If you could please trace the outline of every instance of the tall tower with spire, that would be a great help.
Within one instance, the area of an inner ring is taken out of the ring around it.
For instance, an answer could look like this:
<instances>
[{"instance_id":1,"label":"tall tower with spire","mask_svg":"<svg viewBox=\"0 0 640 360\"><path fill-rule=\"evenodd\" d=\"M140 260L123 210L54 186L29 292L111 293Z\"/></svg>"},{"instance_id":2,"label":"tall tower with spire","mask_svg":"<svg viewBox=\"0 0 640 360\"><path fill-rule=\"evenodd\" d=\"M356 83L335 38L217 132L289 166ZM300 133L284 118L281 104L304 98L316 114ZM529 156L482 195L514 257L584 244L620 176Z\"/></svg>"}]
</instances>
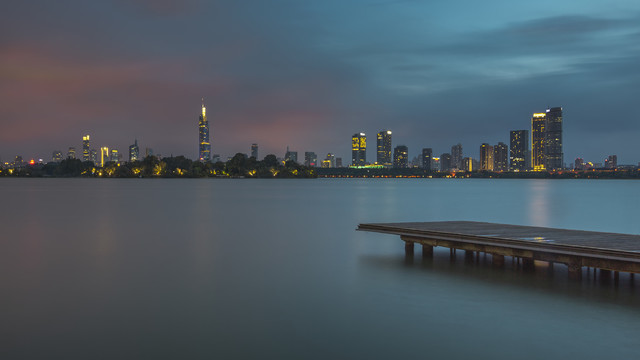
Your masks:
<instances>
[{"instance_id":1,"label":"tall tower with spire","mask_svg":"<svg viewBox=\"0 0 640 360\"><path fill-rule=\"evenodd\" d=\"M204 98L202 98L201 113L199 120L199 161L204 161L202 162L210 161L211 157L210 158L211 149L209 133L209 124L207 120L206 113L206 108L204 104Z\"/></svg>"}]
</instances>

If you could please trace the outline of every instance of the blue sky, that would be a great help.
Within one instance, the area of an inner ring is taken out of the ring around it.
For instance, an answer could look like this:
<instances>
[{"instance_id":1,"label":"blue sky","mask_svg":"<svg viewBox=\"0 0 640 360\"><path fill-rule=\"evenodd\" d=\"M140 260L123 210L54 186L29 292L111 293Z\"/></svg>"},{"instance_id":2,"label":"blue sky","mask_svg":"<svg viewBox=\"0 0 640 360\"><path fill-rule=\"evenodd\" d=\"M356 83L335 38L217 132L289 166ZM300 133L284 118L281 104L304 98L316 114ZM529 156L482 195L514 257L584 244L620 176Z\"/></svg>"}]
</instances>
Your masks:
<instances>
[{"instance_id":1,"label":"blue sky","mask_svg":"<svg viewBox=\"0 0 640 360\"><path fill-rule=\"evenodd\" d=\"M408 145L411 158L428 146L437 154L448 152L453 144L462 143L464 155L477 158L480 143L508 142L508 130L528 129L531 114L551 106L562 106L565 111L564 135L565 163L579 157L599 163L609 154L618 154L619 163L637 164L640 160L640 123L636 106L640 93L640 3L636 1L374 1L354 0L309 2L288 0L258 1L178 1L116 0L96 2L76 1L6 1L0 19L0 159L6 161L16 156L50 158L51 151L80 146L82 134L91 133L94 147L107 146L123 150L137 138L142 147L152 147L158 153L197 157L197 119L201 96L205 97L212 129L213 152L226 157L238 152L248 153L251 143L259 143L261 157L270 152L282 157L287 145L301 153L312 150L321 157L330 152L349 160L350 135L363 131L373 140L375 133L386 128L394 132L393 145ZM373 148L368 153L369 160L375 160Z\"/></svg>"}]
</instances>

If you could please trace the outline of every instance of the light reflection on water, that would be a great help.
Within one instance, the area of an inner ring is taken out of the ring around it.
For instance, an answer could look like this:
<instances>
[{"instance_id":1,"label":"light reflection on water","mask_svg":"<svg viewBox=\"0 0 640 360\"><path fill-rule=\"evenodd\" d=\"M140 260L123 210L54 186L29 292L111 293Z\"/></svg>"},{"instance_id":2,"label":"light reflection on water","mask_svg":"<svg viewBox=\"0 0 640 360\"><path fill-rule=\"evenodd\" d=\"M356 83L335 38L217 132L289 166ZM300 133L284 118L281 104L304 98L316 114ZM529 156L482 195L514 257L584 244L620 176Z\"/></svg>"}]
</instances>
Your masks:
<instances>
[{"instance_id":1,"label":"light reflection on water","mask_svg":"<svg viewBox=\"0 0 640 360\"><path fill-rule=\"evenodd\" d=\"M158 180L0 179L3 236L0 245L0 282L5 296L1 297L0 352L4 358L92 358L139 357L166 358L387 358L410 357L459 358L480 357L537 359L566 357L589 359L635 357L640 326L639 295L627 275L622 274L618 287L586 277L579 283L567 281L566 267L557 265L550 275L541 263L532 274L516 269L495 270L482 256L480 262L466 263L462 251L452 263L447 249L436 249L433 260L423 260L418 249L414 258L406 259L401 241L395 236L353 231L360 222L470 220L639 234L640 181L400 179L236 180Z\"/></svg>"}]
</instances>

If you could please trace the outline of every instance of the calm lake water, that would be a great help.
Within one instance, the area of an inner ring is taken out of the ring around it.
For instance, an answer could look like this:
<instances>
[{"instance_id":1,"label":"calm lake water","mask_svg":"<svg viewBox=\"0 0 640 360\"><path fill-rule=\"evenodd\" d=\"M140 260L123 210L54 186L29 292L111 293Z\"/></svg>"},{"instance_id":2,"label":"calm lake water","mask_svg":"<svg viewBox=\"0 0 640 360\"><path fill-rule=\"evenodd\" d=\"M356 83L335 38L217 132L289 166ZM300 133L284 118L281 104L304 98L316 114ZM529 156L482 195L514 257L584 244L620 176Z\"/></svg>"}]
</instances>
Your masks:
<instances>
[{"instance_id":1,"label":"calm lake water","mask_svg":"<svg viewBox=\"0 0 640 360\"><path fill-rule=\"evenodd\" d=\"M85 359L143 358L156 359L196 358L235 359L389 359L396 358L485 359L637 359L640 355L640 276L633 282L623 273L618 287L584 278L582 282L570 282L562 264L550 275L541 270L528 274L516 269L493 270L489 263L465 264L460 251L456 262L450 262L448 249L437 249L432 261L405 258L403 243L395 236L354 231L361 222L469 220L640 234L640 181L409 179L230 180L193 179L0 179L1 218L0 265L0 358Z\"/></svg>"}]
</instances>

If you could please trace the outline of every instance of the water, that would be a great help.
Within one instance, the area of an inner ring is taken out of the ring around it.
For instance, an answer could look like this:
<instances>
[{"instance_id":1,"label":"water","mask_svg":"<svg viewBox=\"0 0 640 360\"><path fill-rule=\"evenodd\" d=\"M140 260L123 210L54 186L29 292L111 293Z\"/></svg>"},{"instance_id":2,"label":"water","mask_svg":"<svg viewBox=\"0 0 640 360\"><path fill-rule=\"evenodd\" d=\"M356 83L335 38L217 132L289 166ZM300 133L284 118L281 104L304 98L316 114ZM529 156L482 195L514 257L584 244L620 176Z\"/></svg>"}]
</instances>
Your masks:
<instances>
[{"instance_id":1,"label":"water","mask_svg":"<svg viewBox=\"0 0 640 360\"><path fill-rule=\"evenodd\" d=\"M433 261L405 258L403 244L396 236L353 231L360 222L470 220L640 234L640 181L410 179L226 180L131 179L0 179L1 216L0 265L0 357L7 359L33 358L100 359L124 358L313 359L341 358L380 359L419 357L424 358L567 359L637 358L640 327L640 279L633 287L628 276L621 276L620 285L595 283L586 277L581 283L569 282L562 264L551 277L540 270L532 274L514 270L494 270L487 263L465 264L461 256L451 264L448 249L437 249Z\"/></svg>"}]
</instances>

